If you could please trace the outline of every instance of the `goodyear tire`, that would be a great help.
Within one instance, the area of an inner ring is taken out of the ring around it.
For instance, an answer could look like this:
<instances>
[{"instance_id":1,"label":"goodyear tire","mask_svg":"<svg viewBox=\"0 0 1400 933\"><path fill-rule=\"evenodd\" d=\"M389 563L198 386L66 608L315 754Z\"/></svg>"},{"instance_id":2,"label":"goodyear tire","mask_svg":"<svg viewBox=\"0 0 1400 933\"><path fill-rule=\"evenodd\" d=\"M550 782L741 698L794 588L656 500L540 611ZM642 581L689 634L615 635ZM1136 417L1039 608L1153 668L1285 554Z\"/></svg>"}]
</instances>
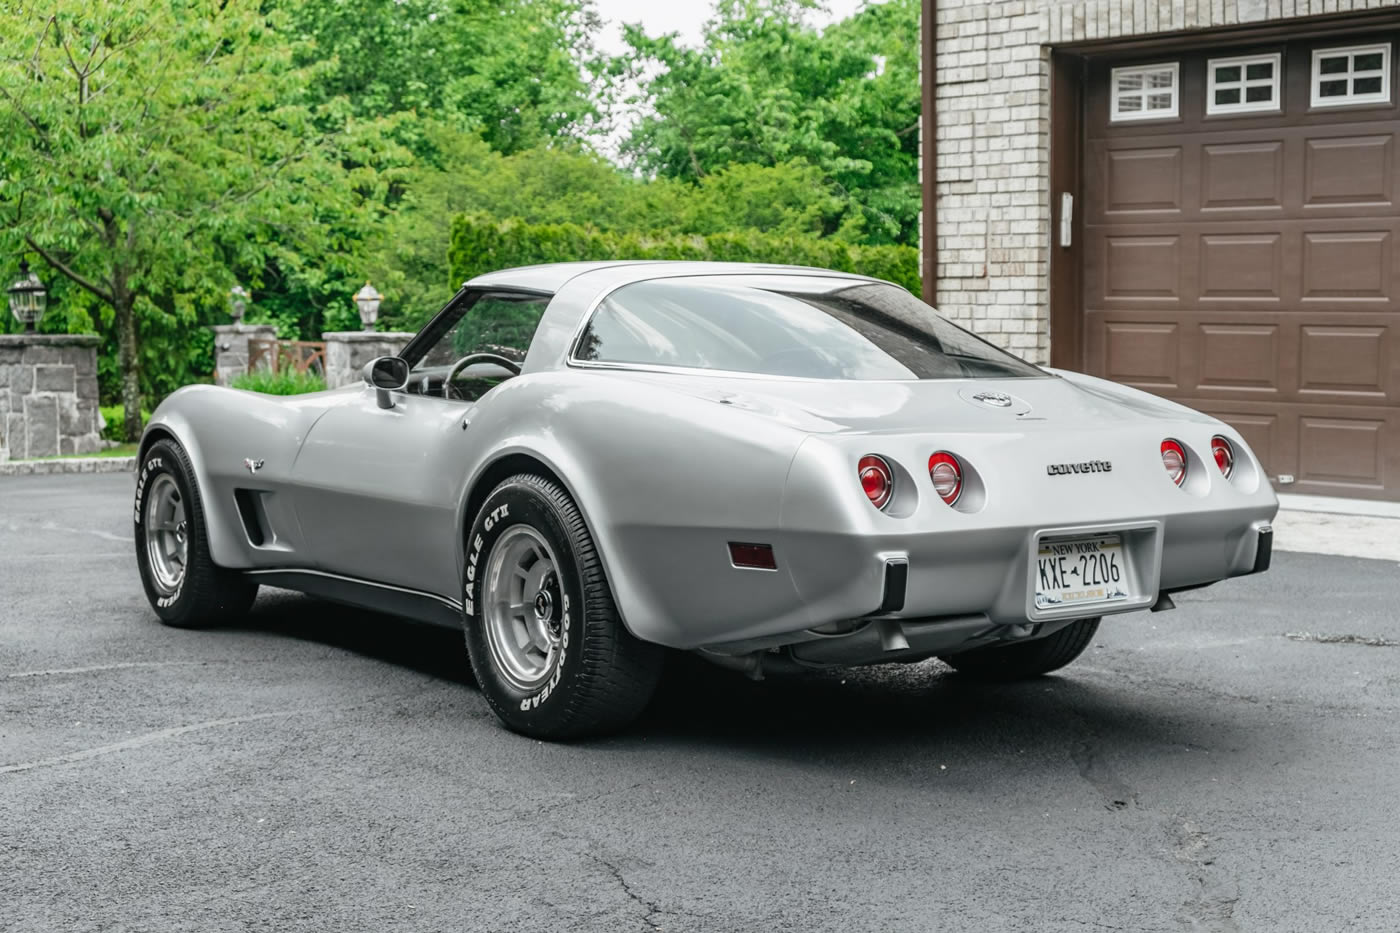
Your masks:
<instances>
[{"instance_id":1,"label":"goodyear tire","mask_svg":"<svg viewBox=\"0 0 1400 933\"><path fill-rule=\"evenodd\" d=\"M574 502L558 484L536 475L520 474L505 480L490 493L477 516L466 541L464 610L466 641L476 680L493 711L510 730L537 738L563 739L607 733L628 725L642 712L656 689L664 650L635 638L623 627L591 536Z\"/></svg>"},{"instance_id":2,"label":"goodyear tire","mask_svg":"<svg viewBox=\"0 0 1400 933\"><path fill-rule=\"evenodd\" d=\"M246 614L256 597L258 586L238 572L216 566L209 552L205 514L191 463L182 447L174 441L161 439L152 444L143 457L137 479L133 517L136 554L142 583L151 606L164 624L184 628L208 627Z\"/></svg>"},{"instance_id":3,"label":"goodyear tire","mask_svg":"<svg viewBox=\"0 0 1400 933\"><path fill-rule=\"evenodd\" d=\"M1100 618L1089 618L1076 621L1043 638L1005 646L988 646L939 658L962 674L986 681L1011 681L1030 678L1055 671L1074 661L1090 644L1099 626Z\"/></svg>"}]
</instances>

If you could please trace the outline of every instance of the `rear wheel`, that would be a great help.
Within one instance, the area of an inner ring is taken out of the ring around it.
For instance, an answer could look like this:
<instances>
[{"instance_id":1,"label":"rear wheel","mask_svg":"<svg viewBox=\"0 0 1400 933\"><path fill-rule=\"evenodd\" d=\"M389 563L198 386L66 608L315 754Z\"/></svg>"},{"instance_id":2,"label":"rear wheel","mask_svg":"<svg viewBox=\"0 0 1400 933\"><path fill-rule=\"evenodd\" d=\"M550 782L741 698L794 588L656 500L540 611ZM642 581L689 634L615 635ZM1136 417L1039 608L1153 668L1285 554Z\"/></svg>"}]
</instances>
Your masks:
<instances>
[{"instance_id":1,"label":"rear wheel","mask_svg":"<svg viewBox=\"0 0 1400 933\"><path fill-rule=\"evenodd\" d=\"M1003 646L991 646L939 657L962 674L989 681L1013 681L1038 676L1060 669L1075 660L1090 644L1099 626L1100 618L1089 618L1075 621L1044 638Z\"/></svg>"},{"instance_id":2,"label":"rear wheel","mask_svg":"<svg viewBox=\"0 0 1400 933\"><path fill-rule=\"evenodd\" d=\"M165 624L189 629L214 625L246 613L256 597L258 586L240 573L215 565L209 550L205 513L191 464L182 447L173 441L163 439L152 444L143 458L137 480L134 514L135 547L142 583L151 606Z\"/></svg>"},{"instance_id":3,"label":"rear wheel","mask_svg":"<svg viewBox=\"0 0 1400 933\"><path fill-rule=\"evenodd\" d=\"M555 483L538 475L522 474L506 479L488 496L470 531L464 572L466 641L475 676L488 703L507 728L533 737L563 739L614 731L631 723L648 704L660 676L664 649L634 638L622 624L593 541L577 507L567 493Z\"/></svg>"}]
</instances>

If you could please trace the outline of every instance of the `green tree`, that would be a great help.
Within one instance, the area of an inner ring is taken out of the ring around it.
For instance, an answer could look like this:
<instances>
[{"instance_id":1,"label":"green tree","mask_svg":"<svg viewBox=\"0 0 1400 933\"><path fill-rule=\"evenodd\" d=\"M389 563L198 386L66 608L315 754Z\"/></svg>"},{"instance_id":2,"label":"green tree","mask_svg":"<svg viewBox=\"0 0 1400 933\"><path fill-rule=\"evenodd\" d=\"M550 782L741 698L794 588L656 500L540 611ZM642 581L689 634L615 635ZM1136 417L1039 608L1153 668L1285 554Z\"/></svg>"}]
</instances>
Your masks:
<instances>
[{"instance_id":1,"label":"green tree","mask_svg":"<svg viewBox=\"0 0 1400 933\"><path fill-rule=\"evenodd\" d=\"M819 169L799 160L772 166L734 165L706 176L697 184L668 178L644 179L623 171L601 157L575 146L561 145L502 156L481 139L440 125L427 129L430 153L404 176L405 195L377 238L368 273L389 297L382 311L389 326L416 328L460 286L448 272L447 247L453 218L466 212L518 219L531 224L584 224L603 231L658 235L719 233L756 230L778 235L820 235L844 212L843 200Z\"/></svg>"},{"instance_id":2,"label":"green tree","mask_svg":"<svg viewBox=\"0 0 1400 933\"><path fill-rule=\"evenodd\" d=\"M270 267L291 281L316 282L328 274L320 257L357 253L386 183L379 169L396 159L375 125L355 121L340 101L312 107L305 90L322 76L318 66L297 64L303 46L287 31L284 13L265 13L254 0L58 0L42 6L9 4L0 9L0 195L0 248L31 251L82 291L96 327L113 326L117 337L126 436L134 439L140 424L143 337L153 337L175 352L185 352L192 329L223 303L234 271L242 270L257 286Z\"/></svg>"},{"instance_id":3,"label":"green tree","mask_svg":"<svg viewBox=\"0 0 1400 933\"><path fill-rule=\"evenodd\" d=\"M291 18L293 27L310 41L301 47L299 61L328 63L312 91L325 100L343 98L359 117L407 113L480 135L496 152L516 152L565 135L585 135L598 117L593 91L605 64L593 45L600 21L587 0L274 0ZM422 126L416 122L401 125L402 138L418 151Z\"/></svg>"},{"instance_id":4,"label":"green tree","mask_svg":"<svg viewBox=\"0 0 1400 933\"><path fill-rule=\"evenodd\" d=\"M840 216L824 210L826 231L875 243L914 243L917 237L918 22L918 0L895 0L871 6L820 33L803 21L817 0L721 0L698 49L679 44L674 36L649 37L637 26L626 27L625 36L633 54L614 62L613 72L641 87L636 99L651 115L637 123L623 152L643 171L696 183L734 163L769 166L804 162L817 168L847 206Z\"/></svg>"}]
</instances>

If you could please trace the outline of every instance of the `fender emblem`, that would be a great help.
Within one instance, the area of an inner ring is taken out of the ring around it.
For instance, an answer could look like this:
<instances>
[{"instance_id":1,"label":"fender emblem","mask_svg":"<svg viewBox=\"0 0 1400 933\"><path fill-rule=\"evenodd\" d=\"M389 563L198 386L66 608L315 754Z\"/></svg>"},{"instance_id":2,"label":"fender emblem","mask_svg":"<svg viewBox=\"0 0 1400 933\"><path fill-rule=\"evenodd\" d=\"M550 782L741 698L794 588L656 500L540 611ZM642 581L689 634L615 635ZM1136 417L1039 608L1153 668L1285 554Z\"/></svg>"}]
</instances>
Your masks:
<instances>
[{"instance_id":1,"label":"fender emblem","mask_svg":"<svg viewBox=\"0 0 1400 933\"><path fill-rule=\"evenodd\" d=\"M248 458L244 460L244 467L252 474L254 474L263 468L265 461L262 459L256 459Z\"/></svg>"},{"instance_id":2,"label":"fender emblem","mask_svg":"<svg viewBox=\"0 0 1400 933\"><path fill-rule=\"evenodd\" d=\"M1010 407L1013 401L1010 395L1000 392L980 391L971 397L975 400L996 407Z\"/></svg>"}]
</instances>

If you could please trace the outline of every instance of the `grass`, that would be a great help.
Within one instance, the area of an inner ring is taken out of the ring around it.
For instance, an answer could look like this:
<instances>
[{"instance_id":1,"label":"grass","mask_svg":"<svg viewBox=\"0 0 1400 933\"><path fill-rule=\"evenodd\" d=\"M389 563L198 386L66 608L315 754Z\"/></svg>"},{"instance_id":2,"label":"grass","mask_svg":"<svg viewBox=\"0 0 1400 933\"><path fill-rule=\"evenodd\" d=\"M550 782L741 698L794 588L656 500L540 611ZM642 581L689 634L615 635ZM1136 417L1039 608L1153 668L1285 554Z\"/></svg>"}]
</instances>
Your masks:
<instances>
[{"instance_id":1,"label":"grass","mask_svg":"<svg viewBox=\"0 0 1400 933\"><path fill-rule=\"evenodd\" d=\"M326 390L324 378L313 371L299 372L291 368L285 368L276 371L265 369L255 369L235 378L232 383L233 388L272 395L294 395Z\"/></svg>"},{"instance_id":2,"label":"grass","mask_svg":"<svg viewBox=\"0 0 1400 933\"><path fill-rule=\"evenodd\" d=\"M121 404L106 406L100 406L99 410L104 420L105 426L102 431L103 440L122 441L124 434L124 409ZM141 423L143 427L149 420L151 412L143 408L141 412Z\"/></svg>"},{"instance_id":3,"label":"grass","mask_svg":"<svg viewBox=\"0 0 1400 933\"><path fill-rule=\"evenodd\" d=\"M53 460L124 457L135 456L138 450L138 443L125 443L109 448L93 453L68 455L36 458L31 458L38 460Z\"/></svg>"}]
</instances>

